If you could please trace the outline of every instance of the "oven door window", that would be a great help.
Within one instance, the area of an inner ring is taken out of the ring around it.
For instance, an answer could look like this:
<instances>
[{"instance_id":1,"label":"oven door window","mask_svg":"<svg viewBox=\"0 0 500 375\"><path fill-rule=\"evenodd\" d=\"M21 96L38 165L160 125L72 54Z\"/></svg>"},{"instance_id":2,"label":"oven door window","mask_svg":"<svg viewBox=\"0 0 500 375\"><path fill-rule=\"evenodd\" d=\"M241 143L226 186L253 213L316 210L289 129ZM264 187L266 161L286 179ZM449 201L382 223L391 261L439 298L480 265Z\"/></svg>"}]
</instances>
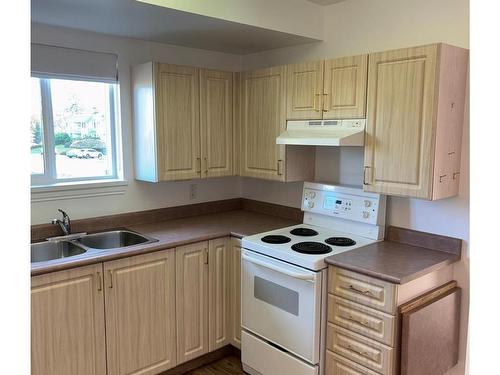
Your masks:
<instances>
[{"instance_id":1,"label":"oven door window","mask_svg":"<svg viewBox=\"0 0 500 375\"><path fill-rule=\"evenodd\" d=\"M257 276L254 277L254 297L287 312L297 316L299 315L299 293L291 289L282 286L278 284Z\"/></svg>"}]
</instances>

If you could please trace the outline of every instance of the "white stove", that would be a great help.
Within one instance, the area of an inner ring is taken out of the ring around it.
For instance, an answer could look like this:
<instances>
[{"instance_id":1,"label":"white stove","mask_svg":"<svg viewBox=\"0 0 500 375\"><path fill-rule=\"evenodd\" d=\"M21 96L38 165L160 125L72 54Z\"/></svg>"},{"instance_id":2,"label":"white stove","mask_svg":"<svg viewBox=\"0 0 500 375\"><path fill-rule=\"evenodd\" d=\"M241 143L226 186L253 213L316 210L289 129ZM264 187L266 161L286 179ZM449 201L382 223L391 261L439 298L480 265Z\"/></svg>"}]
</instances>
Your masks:
<instances>
[{"instance_id":1,"label":"white stove","mask_svg":"<svg viewBox=\"0 0 500 375\"><path fill-rule=\"evenodd\" d=\"M327 283L325 257L351 250L362 251L363 247L383 239L385 220L385 196L365 192L360 188L306 182L303 189L302 206L304 213L304 223L242 238L242 361L245 372L256 375L286 374L295 375L321 375L324 371L324 360L321 348L325 339Z\"/></svg>"},{"instance_id":2,"label":"white stove","mask_svg":"<svg viewBox=\"0 0 500 375\"><path fill-rule=\"evenodd\" d=\"M314 225L304 224L300 224L283 228L250 236L244 237L242 243L242 247L292 264L312 270L318 271L327 267L324 259L329 256L348 251L376 242L376 240L371 239L328 228L319 227ZM331 249L328 252L320 254L308 254L295 251L291 247L304 242L315 242L323 244ZM354 240L355 244L342 246L327 244L326 240L334 238L346 238ZM301 229L303 228L310 229L318 234L305 236L290 234L295 229ZM280 237L284 239L288 238L290 241L283 243L273 243L265 242L266 238L278 241Z\"/></svg>"}]
</instances>

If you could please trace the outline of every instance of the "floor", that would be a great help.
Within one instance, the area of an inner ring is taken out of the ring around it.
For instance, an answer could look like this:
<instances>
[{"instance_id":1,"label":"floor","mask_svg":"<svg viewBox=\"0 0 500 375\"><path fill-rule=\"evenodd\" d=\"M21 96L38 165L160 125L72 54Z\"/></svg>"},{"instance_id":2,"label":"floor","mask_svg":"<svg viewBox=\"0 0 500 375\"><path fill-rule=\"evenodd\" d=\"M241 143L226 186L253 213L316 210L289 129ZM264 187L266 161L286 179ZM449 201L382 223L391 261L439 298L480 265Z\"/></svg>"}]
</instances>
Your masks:
<instances>
[{"instance_id":1,"label":"floor","mask_svg":"<svg viewBox=\"0 0 500 375\"><path fill-rule=\"evenodd\" d=\"M235 356L229 356L214 362L207 365L186 373L185 375L243 375L245 374L242 369L241 363L239 358Z\"/></svg>"}]
</instances>

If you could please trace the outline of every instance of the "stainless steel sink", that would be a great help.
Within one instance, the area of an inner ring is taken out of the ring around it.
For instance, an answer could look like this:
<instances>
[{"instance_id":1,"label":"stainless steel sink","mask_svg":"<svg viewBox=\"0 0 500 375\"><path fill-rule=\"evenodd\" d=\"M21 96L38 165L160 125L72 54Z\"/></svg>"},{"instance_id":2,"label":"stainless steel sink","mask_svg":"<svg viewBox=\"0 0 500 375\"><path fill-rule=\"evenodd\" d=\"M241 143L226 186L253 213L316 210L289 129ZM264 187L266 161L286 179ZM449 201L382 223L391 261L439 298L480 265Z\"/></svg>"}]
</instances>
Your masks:
<instances>
[{"instance_id":1,"label":"stainless steel sink","mask_svg":"<svg viewBox=\"0 0 500 375\"><path fill-rule=\"evenodd\" d=\"M65 241L46 241L43 242L31 244L31 263L44 262L64 258L75 256L83 254L88 250L78 245L73 242Z\"/></svg>"},{"instance_id":2,"label":"stainless steel sink","mask_svg":"<svg viewBox=\"0 0 500 375\"><path fill-rule=\"evenodd\" d=\"M156 239L127 230L117 230L113 231L110 231L99 233L85 235L77 239L76 242L90 249L108 249L121 248L141 244L145 244L159 241Z\"/></svg>"}]
</instances>

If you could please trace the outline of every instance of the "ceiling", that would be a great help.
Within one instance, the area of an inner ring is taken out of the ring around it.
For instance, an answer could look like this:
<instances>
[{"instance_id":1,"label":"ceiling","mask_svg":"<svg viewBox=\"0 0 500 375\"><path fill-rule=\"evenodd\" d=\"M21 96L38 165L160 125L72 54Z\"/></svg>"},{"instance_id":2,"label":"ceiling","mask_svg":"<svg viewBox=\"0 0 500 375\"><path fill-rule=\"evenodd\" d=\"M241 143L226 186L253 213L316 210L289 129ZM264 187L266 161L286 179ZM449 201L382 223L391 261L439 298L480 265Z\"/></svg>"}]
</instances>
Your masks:
<instances>
[{"instance_id":1,"label":"ceiling","mask_svg":"<svg viewBox=\"0 0 500 375\"><path fill-rule=\"evenodd\" d=\"M347 0L306 0L320 5L329 5L341 2Z\"/></svg>"},{"instance_id":2,"label":"ceiling","mask_svg":"<svg viewBox=\"0 0 500 375\"><path fill-rule=\"evenodd\" d=\"M314 42L319 40L306 37L203 16L128 0L31 0L31 22L84 30L118 36L224 52L236 54L248 54L266 50Z\"/></svg>"}]
</instances>

